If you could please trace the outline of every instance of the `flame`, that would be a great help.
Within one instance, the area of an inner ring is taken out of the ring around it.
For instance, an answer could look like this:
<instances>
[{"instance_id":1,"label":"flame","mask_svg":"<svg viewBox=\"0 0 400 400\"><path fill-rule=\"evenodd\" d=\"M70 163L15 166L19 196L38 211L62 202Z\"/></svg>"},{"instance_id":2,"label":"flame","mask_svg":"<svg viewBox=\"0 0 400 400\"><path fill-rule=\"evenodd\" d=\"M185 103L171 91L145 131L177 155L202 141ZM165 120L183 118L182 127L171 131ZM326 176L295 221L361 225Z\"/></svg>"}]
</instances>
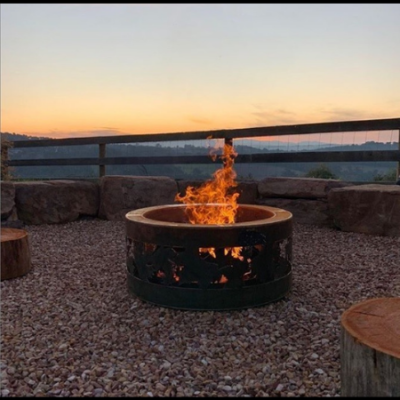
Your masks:
<instances>
[{"instance_id":1,"label":"flame","mask_svg":"<svg viewBox=\"0 0 400 400\"><path fill-rule=\"evenodd\" d=\"M207 253L207 252L214 258L216 258L215 248L199 248L199 252L202 253Z\"/></svg>"},{"instance_id":2,"label":"flame","mask_svg":"<svg viewBox=\"0 0 400 400\"><path fill-rule=\"evenodd\" d=\"M240 256L240 253L242 249L242 247L232 247L230 248L226 248L224 249L224 253L225 255L229 254L230 251L233 258L237 258L243 261L244 257Z\"/></svg>"},{"instance_id":3,"label":"flame","mask_svg":"<svg viewBox=\"0 0 400 400\"><path fill-rule=\"evenodd\" d=\"M223 149L223 153L220 157L223 162L223 167L214 172L213 179L207 181L197 188L190 186L187 187L185 195L176 194L175 200L186 204L185 212L191 224L234 224L238 207L237 199L240 193L229 193L230 189L238 185L235 179L237 175L233 167L234 163L234 159L237 155L234 149L231 141L226 140ZM240 253L242 247L224 248L225 256L230 252L233 258L241 258ZM199 248L200 253L209 252L212 257L216 258L215 248ZM213 160L217 159L215 153L211 153ZM215 205L210 208L210 204Z\"/></svg>"},{"instance_id":4,"label":"flame","mask_svg":"<svg viewBox=\"0 0 400 400\"><path fill-rule=\"evenodd\" d=\"M161 279L165 279L166 275L164 271L162 270L158 270L155 275L156 277ZM173 274L173 278L175 282L179 282L180 278L174 270Z\"/></svg>"},{"instance_id":5,"label":"flame","mask_svg":"<svg viewBox=\"0 0 400 400\"><path fill-rule=\"evenodd\" d=\"M196 188L188 186L186 190L186 194L182 196L178 193L174 199L186 204L186 213L191 224L230 224L234 223L238 207L237 200L239 193L228 193L229 189L238 185L235 179L237 175L233 168L234 159L237 155L234 150L232 145L225 143L222 156L220 156L223 161L223 167L212 174L214 178L203 183L200 187ZM215 203L219 205L214 207L207 206L211 203Z\"/></svg>"}]
</instances>

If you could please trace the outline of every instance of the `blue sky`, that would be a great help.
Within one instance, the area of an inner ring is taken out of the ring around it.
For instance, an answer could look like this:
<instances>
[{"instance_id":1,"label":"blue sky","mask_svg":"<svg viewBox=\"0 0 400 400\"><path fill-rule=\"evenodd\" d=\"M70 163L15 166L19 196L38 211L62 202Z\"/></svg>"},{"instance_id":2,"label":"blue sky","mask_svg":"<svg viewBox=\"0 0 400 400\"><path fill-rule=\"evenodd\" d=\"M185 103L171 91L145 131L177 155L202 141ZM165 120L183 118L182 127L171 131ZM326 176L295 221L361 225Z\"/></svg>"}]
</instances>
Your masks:
<instances>
[{"instance_id":1,"label":"blue sky","mask_svg":"<svg viewBox=\"0 0 400 400\"><path fill-rule=\"evenodd\" d=\"M1 130L37 136L64 137L116 134L155 133L221 129L333 121L400 117L400 4L82 4L1 4Z\"/></svg>"}]
</instances>

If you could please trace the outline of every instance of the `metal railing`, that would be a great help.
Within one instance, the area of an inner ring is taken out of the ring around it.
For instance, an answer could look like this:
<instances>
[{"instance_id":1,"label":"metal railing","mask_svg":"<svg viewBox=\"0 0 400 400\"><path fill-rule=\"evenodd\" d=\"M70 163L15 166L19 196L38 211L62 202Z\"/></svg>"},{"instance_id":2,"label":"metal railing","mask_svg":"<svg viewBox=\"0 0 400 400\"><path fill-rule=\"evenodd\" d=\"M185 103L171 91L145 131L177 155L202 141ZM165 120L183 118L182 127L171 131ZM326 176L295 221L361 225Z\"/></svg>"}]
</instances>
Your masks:
<instances>
[{"instance_id":1,"label":"metal railing","mask_svg":"<svg viewBox=\"0 0 400 400\"><path fill-rule=\"evenodd\" d=\"M7 148L2 148L2 162L6 167L29 166L69 166L98 165L100 177L106 175L106 165L161 164L203 164L213 162L208 155L201 156L193 155L175 156L133 157L107 157L106 145L111 144L178 141L215 139L223 139L227 142L242 138L269 137L313 134L370 131L397 130L399 137L399 150L338 151L313 151L240 154L235 158L235 163L249 163L314 162L347 162L392 161L397 162L397 174L400 175L400 118L391 118L389 119L381 119L289 125L233 129L155 134L145 134L91 137L56 139L41 139L14 141L13 148L26 148L64 146L98 145L98 157L88 158L28 159L8 159Z\"/></svg>"}]
</instances>

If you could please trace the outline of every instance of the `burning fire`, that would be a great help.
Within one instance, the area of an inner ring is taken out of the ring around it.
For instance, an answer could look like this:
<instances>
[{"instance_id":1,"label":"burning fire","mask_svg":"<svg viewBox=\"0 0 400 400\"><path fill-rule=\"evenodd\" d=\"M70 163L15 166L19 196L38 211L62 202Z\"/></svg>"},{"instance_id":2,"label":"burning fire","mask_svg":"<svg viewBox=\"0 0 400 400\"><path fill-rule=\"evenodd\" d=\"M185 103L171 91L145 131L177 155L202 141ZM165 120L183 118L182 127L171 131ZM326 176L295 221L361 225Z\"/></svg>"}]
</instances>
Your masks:
<instances>
[{"instance_id":1,"label":"burning fire","mask_svg":"<svg viewBox=\"0 0 400 400\"><path fill-rule=\"evenodd\" d=\"M187 204L185 211L189 221L193 224L230 224L234 223L238 207L237 200L239 193L229 193L229 189L238 185L235 179L237 175L233 167L234 163L234 159L237 155L233 147L232 142L228 143L226 140L223 149L223 153L220 157L223 162L223 167L214 172L213 179L205 182L197 188L188 185L184 197L178 193L174 200ZM240 253L242 247L224 248L225 256L229 251L234 258L241 258ZM216 259L215 248L200 248L200 252L208 252ZM216 205L210 208L210 204Z\"/></svg>"},{"instance_id":2,"label":"burning fire","mask_svg":"<svg viewBox=\"0 0 400 400\"><path fill-rule=\"evenodd\" d=\"M236 173L233 168L234 160L237 154L234 150L232 145L225 143L223 150L223 154L220 156L223 161L223 167L216 171L213 175L214 179L204 182L200 187L196 188L188 186L186 190L186 194L182 196L178 193L174 199L186 204L186 213L191 224L227 224L234 223L238 207L237 200L239 193L228 194L229 189L237 186L236 177ZM219 206L211 207L207 206L211 203L217 203Z\"/></svg>"}]
</instances>

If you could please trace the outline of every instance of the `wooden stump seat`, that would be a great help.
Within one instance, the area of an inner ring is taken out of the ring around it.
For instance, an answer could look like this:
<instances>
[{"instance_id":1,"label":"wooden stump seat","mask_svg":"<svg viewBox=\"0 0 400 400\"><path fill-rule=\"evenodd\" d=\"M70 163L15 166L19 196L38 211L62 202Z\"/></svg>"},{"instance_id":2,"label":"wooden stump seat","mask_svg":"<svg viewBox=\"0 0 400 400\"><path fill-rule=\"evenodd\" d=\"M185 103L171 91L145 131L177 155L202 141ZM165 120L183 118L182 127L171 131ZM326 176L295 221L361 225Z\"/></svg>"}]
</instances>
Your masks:
<instances>
[{"instance_id":1,"label":"wooden stump seat","mask_svg":"<svg viewBox=\"0 0 400 400\"><path fill-rule=\"evenodd\" d=\"M31 269L31 257L28 234L24 229L8 228L1 228L1 281L22 276L29 272Z\"/></svg>"},{"instance_id":2,"label":"wooden stump seat","mask_svg":"<svg viewBox=\"0 0 400 400\"><path fill-rule=\"evenodd\" d=\"M341 367L341 396L364 397L400 397L400 296L391 298L374 298L354 305L344 312L341 319L341 341L340 345Z\"/></svg>"}]
</instances>

